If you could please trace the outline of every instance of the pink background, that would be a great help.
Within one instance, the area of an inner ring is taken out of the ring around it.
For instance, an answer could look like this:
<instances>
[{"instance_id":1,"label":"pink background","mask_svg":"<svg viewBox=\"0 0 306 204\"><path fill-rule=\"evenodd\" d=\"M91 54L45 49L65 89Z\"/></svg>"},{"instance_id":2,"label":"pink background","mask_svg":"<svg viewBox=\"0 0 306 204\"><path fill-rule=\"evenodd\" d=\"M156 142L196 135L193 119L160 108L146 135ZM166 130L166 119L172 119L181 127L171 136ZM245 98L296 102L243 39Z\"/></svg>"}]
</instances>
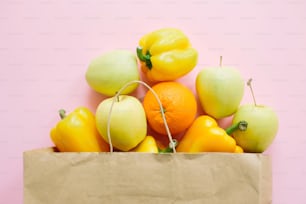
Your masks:
<instances>
[{"instance_id":1,"label":"pink background","mask_svg":"<svg viewBox=\"0 0 306 204\"><path fill-rule=\"evenodd\" d=\"M194 0L190 1L176 0L157 1L131 0L124 1L114 0L95 0L91 1L73 0L66 1L48 0L31 1L11 0L1 0L0 5L0 89L1 96L0 119L1 134L0 139L0 203L23 203L23 172L22 153L27 150L51 146L49 131L58 120L57 110L62 107L69 111L81 105L94 109L103 98L89 88L84 78L84 74L91 59L107 51L120 48L134 51L140 37L146 33L164 27L177 27L185 32L199 53L199 61L197 66L191 73L180 80L194 90L194 80L198 71L207 66L218 64L219 56L223 54L223 64L234 66L239 69L246 80L252 76L257 102L271 106L278 112L280 125L278 135L266 153L271 155L273 162L273 204L292 204L305 203L306 143L303 122L306 111L306 76L305 72L306 34L306 0L275 1L271 0L253 0L249 1L229 0ZM242 103L252 102L250 93L247 89Z\"/></svg>"}]
</instances>

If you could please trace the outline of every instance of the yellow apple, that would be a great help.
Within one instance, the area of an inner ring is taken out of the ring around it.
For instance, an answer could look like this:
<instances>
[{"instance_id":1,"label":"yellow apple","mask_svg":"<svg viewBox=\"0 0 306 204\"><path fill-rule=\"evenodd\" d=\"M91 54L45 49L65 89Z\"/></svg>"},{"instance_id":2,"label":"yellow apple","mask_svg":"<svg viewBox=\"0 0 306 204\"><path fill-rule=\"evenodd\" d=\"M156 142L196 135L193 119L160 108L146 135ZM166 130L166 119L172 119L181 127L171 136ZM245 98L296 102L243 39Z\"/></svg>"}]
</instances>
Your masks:
<instances>
[{"instance_id":1,"label":"yellow apple","mask_svg":"<svg viewBox=\"0 0 306 204\"><path fill-rule=\"evenodd\" d=\"M244 131L238 130L232 133L232 135L236 141L238 145L242 147L245 152L249 152L258 153L264 152L270 145L273 141L277 133L278 127L278 118L275 112L270 107L261 105L248 104L240 107L234 115L233 120L233 124L243 120L247 121L249 127Z\"/></svg>"},{"instance_id":2,"label":"yellow apple","mask_svg":"<svg viewBox=\"0 0 306 204\"><path fill-rule=\"evenodd\" d=\"M244 82L242 77L236 68L229 67L225 67L221 65L221 58L219 67L213 67L205 68L198 73L196 80L196 90L202 107L205 113L217 119L223 118L232 115L238 108L242 99L244 91Z\"/></svg>"},{"instance_id":3,"label":"yellow apple","mask_svg":"<svg viewBox=\"0 0 306 204\"><path fill-rule=\"evenodd\" d=\"M115 50L104 54L92 60L86 72L86 78L87 82L91 88L100 93L107 96L114 96L116 93L122 86L130 81L137 80L140 78L137 61L136 55L130 51L122 50ZM128 94L132 92L137 88L138 84L135 83L125 89L121 94Z\"/></svg>"},{"instance_id":4,"label":"yellow apple","mask_svg":"<svg viewBox=\"0 0 306 204\"><path fill-rule=\"evenodd\" d=\"M147 125L146 116L142 105L138 99L132 96L125 95L121 95L115 98L114 97L103 100L98 106L96 112L96 125L99 132L102 136L105 141L109 142L108 137L107 131L108 119L110 119L110 130L111 142L114 147L120 150L124 151L128 151L137 146L145 137L147 133ZM114 102L111 113L109 118L110 109L113 102Z\"/></svg>"},{"instance_id":5,"label":"yellow apple","mask_svg":"<svg viewBox=\"0 0 306 204\"><path fill-rule=\"evenodd\" d=\"M252 79L249 79L247 83L250 89L253 98L254 104L249 104L239 107L233 118L233 124L237 123L237 121L243 120L247 122L248 126L247 130L243 131L235 131L232 135L236 141L238 145L239 145L243 148L245 152L260 153L264 152L272 143L277 133L278 129L278 119L277 115L274 110L270 107L263 105L258 105L256 102L253 90L251 84Z\"/></svg>"}]
</instances>

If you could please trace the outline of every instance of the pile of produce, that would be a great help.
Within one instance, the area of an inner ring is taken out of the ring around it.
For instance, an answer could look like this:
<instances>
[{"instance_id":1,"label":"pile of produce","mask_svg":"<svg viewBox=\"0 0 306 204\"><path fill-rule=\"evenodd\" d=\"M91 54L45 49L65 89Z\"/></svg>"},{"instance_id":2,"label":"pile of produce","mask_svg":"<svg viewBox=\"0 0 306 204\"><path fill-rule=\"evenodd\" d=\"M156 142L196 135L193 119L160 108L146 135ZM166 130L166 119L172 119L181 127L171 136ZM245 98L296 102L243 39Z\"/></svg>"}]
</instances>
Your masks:
<instances>
[{"instance_id":1,"label":"pile of produce","mask_svg":"<svg viewBox=\"0 0 306 204\"><path fill-rule=\"evenodd\" d=\"M188 153L203 152L262 153L268 148L275 138L278 128L278 119L276 114L270 107L256 103L250 80L246 83L238 70L234 68L223 66L221 57L219 66L204 68L198 73L195 81L196 95L187 87L176 80L191 72L197 65L198 53L192 46L187 36L181 30L170 28L164 28L144 35L139 41L139 45L134 53L126 50L114 50L97 57L90 62L85 78L89 86L95 91L107 97L97 106L95 114L85 107L80 107L67 115L64 110L60 110L61 119L50 132L51 139L60 152L107 152L112 151L160 153L171 152L183 152ZM241 104L245 85L248 85L254 100L253 104ZM142 84L148 88L142 101L131 94ZM232 116L231 126L225 129L218 125L217 120ZM162 146L154 134L167 136L170 142L168 147ZM197 97L204 114L198 115ZM182 134L180 139L175 140L172 136ZM150 82L151 87L144 83L145 80ZM148 134L148 128L154 133ZM144 78L141 80L141 71Z\"/></svg>"}]
</instances>

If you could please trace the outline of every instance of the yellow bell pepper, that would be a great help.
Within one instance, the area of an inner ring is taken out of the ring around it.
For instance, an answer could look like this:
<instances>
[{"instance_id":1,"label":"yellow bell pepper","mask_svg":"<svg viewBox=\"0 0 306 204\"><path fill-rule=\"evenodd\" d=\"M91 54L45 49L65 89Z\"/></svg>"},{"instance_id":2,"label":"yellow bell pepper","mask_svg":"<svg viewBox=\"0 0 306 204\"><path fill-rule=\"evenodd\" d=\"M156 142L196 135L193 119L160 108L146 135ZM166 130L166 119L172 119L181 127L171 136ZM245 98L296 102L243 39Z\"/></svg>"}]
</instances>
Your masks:
<instances>
[{"instance_id":1,"label":"yellow bell pepper","mask_svg":"<svg viewBox=\"0 0 306 204\"><path fill-rule=\"evenodd\" d=\"M59 113L62 120L58 122L56 126L50 130L50 136L53 142L59 151L64 152L105 152L109 151L109 144L107 144L99 134L96 128L95 118L93 114L90 110L84 107L81 107L74 110L73 112L66 116L64 110L60 110Z\"/></svg>"},{"instance_id":2,"label":"yellow bell pepper","mask_svg":"<svg viewBox=\"0 0 306 204\"><path fill-rule=\"evenodd\" d=\"M165 147L159 148L159 147L154 137L152 136L146 136L144 140L134 148L129 152L140 152L157 153L169 153L173 152L173 149L169 143L169 146L164 148ZM177 144L177 142L174 138L173 140L175 147Z\"/></svg>"},{"instance_id":3,"label":"yellow bell pepper","mask_svg":"<svg viewBox=\"0 0 306 204\"><path fill-rule=\"evenodd\" d=\"M139 43L139 47L137 47L137 55L140 61L141 65L141 69L149 80L154 82L174 80L186 74L192 70L196 66L197 62L198 53L195 49L191 47L189 40L182 31L172 28L164 28L145 35L140 39Z\"/></svg>"},{"instance_id":4,"label":"yellow bell pepper","mask_svg":"<svg viewBox=\"0 0 306 204\"><path fill-rule=\"evenodd\" d=\"M177 148L178 152L234 152L240 153L238 152L243 152L242 148L236 145L236 141L229 135L237 129L244 130L247 128L247 124L244 120L230 127L226 131L218 126L217 122L212 117L205 115L202 116L200 116L196 119L183 137Z\"/></svg>"},{"instance_id":5,"label":"yellow bell pepper","mask_svg":"<svg viewBox=\"0 0 306 204\"><path fill-rule=\"evenodd\" d=\"M242 149L243 148L237 145L236 146L234 153L244 153L244 150Z\"/></svg>"},{"instance_id":6,"label":"yellow bell pepper","mask_svg":"<svg viewBox=\"0 0 306 204\"><path fill-rule=\"evenodd\" d=\"M131 150L129 151L134 152L143 152L154 153L158 153L158 149L157 144L154 138L155 137L150 136L146 136L144 140L134 148Z\"/></svg>"}]
</instances>

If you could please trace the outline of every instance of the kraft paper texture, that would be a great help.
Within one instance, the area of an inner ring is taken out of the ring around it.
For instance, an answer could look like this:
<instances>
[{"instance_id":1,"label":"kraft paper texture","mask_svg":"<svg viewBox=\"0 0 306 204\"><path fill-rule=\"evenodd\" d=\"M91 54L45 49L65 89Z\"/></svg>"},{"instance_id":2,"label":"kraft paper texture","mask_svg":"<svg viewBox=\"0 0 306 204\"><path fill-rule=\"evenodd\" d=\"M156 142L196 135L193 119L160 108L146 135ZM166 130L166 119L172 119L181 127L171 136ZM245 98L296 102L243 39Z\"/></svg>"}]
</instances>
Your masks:
<instances>
[{"instance_id":1,"label":"kraft paper texture","mask_svg":"<svg viewBox=\"0 0 306 204\"><path fill-rule=\"evenodd\" d=\"M139 153L135 152L91 153L64 153L54 152L54 148L42 149L24 152L24 204L63 204L72 203L77 204L126 203L141 204L176 203L180 204L191 203L226 204L230 203L241 204L265 204L272 203L272 190L271 159L268 155L258 154L205 153L195 154L172 153L166 154Z\"/></svg>"}]
</instances>

